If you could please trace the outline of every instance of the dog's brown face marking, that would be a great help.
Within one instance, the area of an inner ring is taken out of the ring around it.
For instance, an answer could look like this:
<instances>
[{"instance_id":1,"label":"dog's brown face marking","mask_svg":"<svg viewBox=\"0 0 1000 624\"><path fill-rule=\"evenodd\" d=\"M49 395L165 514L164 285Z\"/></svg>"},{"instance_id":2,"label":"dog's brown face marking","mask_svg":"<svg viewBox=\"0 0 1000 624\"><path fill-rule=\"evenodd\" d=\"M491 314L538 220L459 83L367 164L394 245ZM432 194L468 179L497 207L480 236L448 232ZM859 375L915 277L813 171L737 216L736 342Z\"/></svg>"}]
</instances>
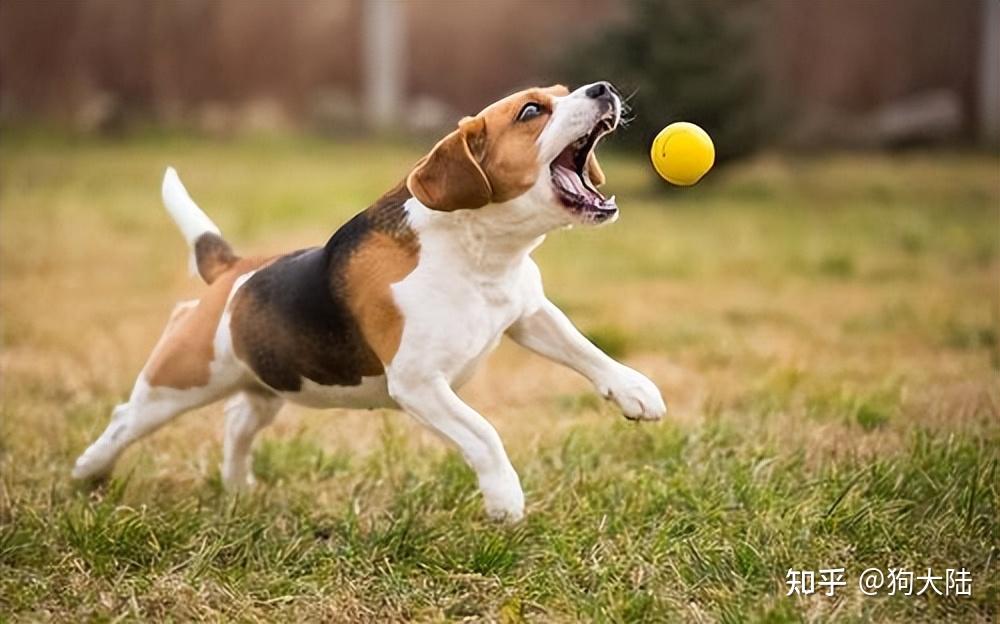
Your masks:
<instances>
[{"instance_id":1,"label":"dog's brown face marking","mask_svg":"<svg viewBox=\"0 0 1000 624\"><path fill-rule=\"evenodd\" d=\"M541 170L538 161L537 139L549 120L554 98L568 95L567 87L559 86L529 89L509 96L489 106L474 117L464 118L459 124L459 128L440 141L430 153L419 162L407 180L407 185L417 199L430 208L446 211L481 207L487 204L508 201L527 191L535 182ZM534 105L539 110L534 114L534 108L526 112L526 107Z\"/></svg>"},{"instance_id":2,"label":"dog's brown face marking","mask_svg":"<svg viewBox=\"0 0 1000 624\"><path fill-rule=\"evenodd\" d=\"M233 298L231 328L235 352L267 386L279 391L300 391L303 377L323 385L359 385L363 377L380 375L397 350L402 331L402 319L391 298L390 285L406 276L416 265L419 247L415 233L407 226L404 202L411 196L402 184L339 229L325 246L285 256L252 276Z\"/></svg>"},{"instance_id":3,"label":"dog's brown face marking","mask_svg":"<svg viewBox=\"0 0 1000 624\"><path fill-rule=\"evenodd\" d=\"M176 308L144 369L144 374L150 386L163 386L178 389L185 389L207 385L210 377L210 364L214 358L214 338L230 292L234 283L239 276L265 265L270 260L266 258L234 259L228 270L217 276L203 297L196 304Z\"/></svg>"}]
</instances>

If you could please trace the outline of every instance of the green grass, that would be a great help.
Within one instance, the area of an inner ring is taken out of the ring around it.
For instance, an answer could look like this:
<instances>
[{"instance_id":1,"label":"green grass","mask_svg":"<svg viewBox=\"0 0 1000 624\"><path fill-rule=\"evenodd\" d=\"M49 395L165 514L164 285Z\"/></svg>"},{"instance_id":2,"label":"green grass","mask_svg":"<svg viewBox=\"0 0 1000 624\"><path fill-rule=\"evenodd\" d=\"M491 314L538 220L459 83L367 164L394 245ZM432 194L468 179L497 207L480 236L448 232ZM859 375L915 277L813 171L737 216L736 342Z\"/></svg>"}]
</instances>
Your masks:
<instances>
[{"instance_id":1,"label":"green grass","mask_svg":"<svg viewBox=\"0 0 1000 624\"><path fill-rule=\"evenodd\" d=\"M1000 183L997 156L966 154L763 158L710 176L695 188L658 193L643 161L613 154L602 159L624 214L611 228L554 233L537 254L549 294L596 343L655 379L672 407L666 423L629 424L572 374L505 344L461 394L496 424L522 477L528 501L527 519L511 528L486 521L473 476L457 455L395 412L285 410L255 446L256 490L240 498L223 493L219 478L221 410L213 406L188 415L127 452L110 484L89 492L68 482L71 461L104 426L111 408L127 391L175 301L200 291L185 275L185 249L158 203L162 166L175 164L191 191L241 251L276 251L323 241L336 226L401 177L421 152L412 146L283 139L215 141L153 136L117 142L14 134L0 145L0 306L0 621L234 620L435 621L992 621L999 601L1000 345ZM856 578L867 568L967 568L974 578L972 597L864 597ZM848 584L836 596L786 597L786 570L846 567Z\"/></svg>"},{"instance_id":2,"label":"green grass","mask_svg":"<svg viewBox=\"0 0 1000 624\"><path fill-rule=\"evenodd\" d=\"M351 493L332 505L317 506L310 489L324 486L322 473L297 471L300 460L280 450L296 483L239 500L223 496L211 481L175 492L148 491L137 501L124 480L91 497L62 487L11 501L15 522L5 527L0 545L5 568L0 585L8 611L38 614L39 607L73 620L123 613L136 617L187 619L214 613L314 619L336 614L344 617L453 618L511 612L524 616L630 621L668 617L684 619L701 610L719 619L793 618L834 607L826 598L803 601L784 597L783 580L787 567L819 568L836 564L856 573L871 566L968 566L977 581L975 599L859 599L856 591L846 591L847 610L860 618L890 614L898 619L986 614L999 596L987 576L996 527L997 457L989 445L969 440L938 440L916 432L901 453L867 462L853 458L814 468L800 454L744 443L739 431L713 425L694 433L611 424L575 431L537 456L520 462L531 504L529 520L514 528L502 528L484 522L472 479L458 458L428 459L412 453L391 457L392 471L380 470L385 451L378 451L352 480ZM384 500L384 507L369 509L369 499Z\"/></svg>"}]
</instances>

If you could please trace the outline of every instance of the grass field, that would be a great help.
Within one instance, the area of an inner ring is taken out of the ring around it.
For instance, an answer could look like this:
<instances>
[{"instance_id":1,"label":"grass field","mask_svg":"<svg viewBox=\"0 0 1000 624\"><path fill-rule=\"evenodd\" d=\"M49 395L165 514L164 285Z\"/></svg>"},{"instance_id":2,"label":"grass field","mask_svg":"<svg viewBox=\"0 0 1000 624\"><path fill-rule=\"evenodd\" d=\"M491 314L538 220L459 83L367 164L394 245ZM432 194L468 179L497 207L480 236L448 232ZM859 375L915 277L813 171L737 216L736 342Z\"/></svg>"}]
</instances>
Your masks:
<instances>
[{"instance_id":1,"label":"grass field","mask_svg":"<svg viewBox=\"0 0 1000 624\"><path fill-rule=\"evenodd\" d=\"M221 411L218 406L192 412L126 454L111 485L88 493L68 481L70 465L126 394L176 300L198 294L199 283L187 277L185 246L159 204L159 179L166 164L176 165L192 193L241 251L262 253L321 243L341 223L400 178L420 151L407 146L286 140L207 141L171 138L108 142L11 136L0 146L0 302L2 313L0 444L0 620L225 620L746 621L993 621L1000 603L998 521L1000 434L1000 285L1000 158L981 155L767 157L718 173L696 188L656 195L644 161L608 156L604 166L624 214L611 228L555 232L537 254L550 296L604 349L653 377L672 410L659 425L628 424L573 374L505 343L462 393L497 426L525 483L529 516L514 528L486 521L472 475L454 453L397 412L318 412L288 407L258 442L253 459L261 486L245 498L228 497L219 486ZM969 569L973 596L864 596L856 584L864 568ZM835 595L786 596L786 570L844 567L848 584Z\"/></svg>"}]
</instances>

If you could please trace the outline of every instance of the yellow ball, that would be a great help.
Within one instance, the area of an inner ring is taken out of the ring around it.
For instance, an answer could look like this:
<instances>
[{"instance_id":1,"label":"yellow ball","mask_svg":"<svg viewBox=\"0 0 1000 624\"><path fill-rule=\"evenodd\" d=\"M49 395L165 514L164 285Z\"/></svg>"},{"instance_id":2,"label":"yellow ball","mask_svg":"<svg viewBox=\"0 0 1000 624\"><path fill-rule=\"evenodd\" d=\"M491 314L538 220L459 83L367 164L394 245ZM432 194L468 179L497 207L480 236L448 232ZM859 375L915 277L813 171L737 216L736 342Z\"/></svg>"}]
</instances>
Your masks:
<instances>
[{"instance_id":1,"label":"yellow ball","mask_svg":"<svg viewBox=\"0 0 1000 624\"><path fill-rule=\"evenodd\" d=\"M697 125L686 122L675 122L663 129L654 139L651 149L652 164L659 175L672 184L683 186L695 185L714 165L715 153L713 142L707 133Z\"/></svg>"}]
</instances>

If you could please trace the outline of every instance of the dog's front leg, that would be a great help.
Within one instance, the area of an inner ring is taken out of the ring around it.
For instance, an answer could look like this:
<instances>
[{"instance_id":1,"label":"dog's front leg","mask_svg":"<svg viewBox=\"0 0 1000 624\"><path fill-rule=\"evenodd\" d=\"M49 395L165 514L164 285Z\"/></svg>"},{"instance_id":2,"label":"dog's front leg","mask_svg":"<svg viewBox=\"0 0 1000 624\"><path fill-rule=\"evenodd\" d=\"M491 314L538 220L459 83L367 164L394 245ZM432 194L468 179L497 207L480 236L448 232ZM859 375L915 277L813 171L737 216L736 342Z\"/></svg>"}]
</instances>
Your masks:
<instances>
[{"instance_id":1,"label":"dog's front leg","mask_svg":"<svg viewBox=\"0 0 1000 624\"><path fill-rule=\"evenodd\" d=\"M475 470L488 515L496 520L517 521L524 516L524 498L519 479L509 460L499 435L490 423L457 396L442 376L410 375L389 371L388 383L390 395L405 410L421 422L457 446L470 466Z\"/></svg>"},{"instance_id":2,"label":"dog's front leg","mask_svg":"<svg viewBox=\"0 0 1000 624\"><path fill-rule=\"evenodd\" d=\"M582 335L561 310L546 299L536 311L522 317L508 329L508 335L519 344L541 355L575 370L589 379L601 395L616 402L627 418L637 420L658 420L666 413L666 407L658 389L646 376L616 361L604 353Z\"/></svg>"}]
</instances>

